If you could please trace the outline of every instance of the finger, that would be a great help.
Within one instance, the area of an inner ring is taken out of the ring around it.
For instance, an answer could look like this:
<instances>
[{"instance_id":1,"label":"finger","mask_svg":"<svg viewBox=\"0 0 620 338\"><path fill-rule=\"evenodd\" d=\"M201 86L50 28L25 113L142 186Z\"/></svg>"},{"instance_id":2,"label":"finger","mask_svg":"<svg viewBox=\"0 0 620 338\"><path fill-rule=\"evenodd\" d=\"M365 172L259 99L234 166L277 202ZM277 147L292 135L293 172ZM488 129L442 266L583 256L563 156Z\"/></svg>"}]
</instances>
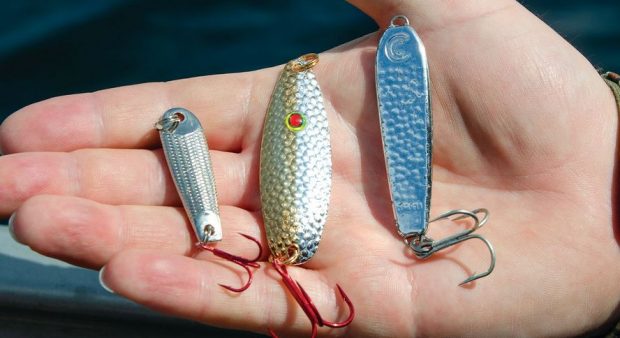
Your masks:
<instances>
[{"instance_id":1,"label":"finger","mask_svg":"<svg viewBox=\"0 0 620 338\"><path fill-rule=\"evenodd\" d=\"M154 151L146 150L88 149L67 153L21 153L0 157L0 215L5 215L11 212L27 199L37 194L48 194L77 196L109 204L160 205L181 205L161 149ZM256 204L258 198L248 192L249 180L255 179L250 174L247 155L215 151L210 151L211 155L219 202L224 205Z\"/></svg>"},{"instance_id":2,"label":"finger","mask_svg":"<svg viewBox=\"0 0 620 338\"><path fill-rule=\"evenodd\" d=\"M131 248L152 249L171 254L182 255L192 254L196 241L183 209L171 207L145 206L113 206L75 197L43 195L30 198L16 211L12 225L16 240L29 246L37 252L78 265L98 269L117 253ZM258 215L235 207L222 207L220 210L225 239L217 245L218 248L244 257L255 257L257 250L256 246L236 233L245 233L262 241Z\"/></svg>"},{"instance_id":3,"label":"finger","mask_svg":"<svg viewBox=\"0 0 620 338\"><path fill-rule=\"evenodd\" d=\"M106 285L119 294L156 310L218 326L249 330L265 333L268 327L282 334L308 334L311 327L306 316L283 287L276 272L268 265L256 271L253 282L249 289L242 293L233 295L217 285L238 282L239 276L226 266L179 256L167 255L149 251L132 251L119 253L105 267L102 278ZM334 296L334 288L321 281L318 272L292 267L288 271L303 285L324 318L334 318L347 314L339 314L340 300Z\"/></svg>"},{"instance_id":4,"label":"finger","mask_svg":"<svg viewBox=\"0 0 620 338\"><path fill-rule=\"evenodd\" d=\"M391 18L397 15L406 15L416 28L421 31L428 30L436 30L449 25L454 22L460 21L464 21L472 17L476 17L499 10L503 8L517 4L515 0L487 0L465 1L443 0L436 1L414 0L407 1L399 0L347 0L352 4L370 16L382 27L388 26Z\"/></svg>"},{"instance_id":5,"label":"finger","mask_svg":"<svg viewBox=\"0 0 620 338\"><path fill-rule=\"evenodd\" d=\"M263 103L253 101L253 89L262 88L269 92L269 88L254 82L262 78L250 73L237 74L212 76L162 83L151 83L104 90L92 93L72 95L54 98L27 106L6 119L0 129L0 143L4 154L28 151L69 151L81 148L133 148L152 147L159 143L157 133L153 126L165 111L174 107L184 107L195 113L201 121L212 149L231 151L241 150L247 129L255 126L250 117L250 108L260 111L264 110Z\"/></svg>"}]
</instances>

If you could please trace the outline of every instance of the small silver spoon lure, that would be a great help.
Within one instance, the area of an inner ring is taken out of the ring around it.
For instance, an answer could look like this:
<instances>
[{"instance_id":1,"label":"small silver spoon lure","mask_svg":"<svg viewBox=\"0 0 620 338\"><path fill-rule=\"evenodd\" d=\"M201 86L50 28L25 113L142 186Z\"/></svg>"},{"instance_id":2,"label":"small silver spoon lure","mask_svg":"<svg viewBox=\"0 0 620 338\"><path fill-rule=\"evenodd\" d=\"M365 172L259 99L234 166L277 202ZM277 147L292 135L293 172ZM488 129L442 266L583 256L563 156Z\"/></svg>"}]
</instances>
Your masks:
<instances>
[{"instance_id":1,"label":"small silver spoon lure","mask_svg":"<svg viewBox=\"0 0 620 338\"><path fill-rule=\"evenodd\" d=\"M163 150L172 177L198 241L197 245L203 249L211 252L215 255L230 261L244 268L249 276L247 281L240 289L220 284L225 289L235 292L241 292L247 289L252 281L253 273L250 267L259 268L258 260L262 254L262 249L258 240L248 235L240 234L244 237L256 243L259 249L258 255L253 259L248 259L230 254L214 247L214 243L222 240L222 229L215 182L207 143L202 126L194 114L184 108L174 108L165 112L159 121L155 124L155 128L159 131Z\"/></svg>"}]
</instances>

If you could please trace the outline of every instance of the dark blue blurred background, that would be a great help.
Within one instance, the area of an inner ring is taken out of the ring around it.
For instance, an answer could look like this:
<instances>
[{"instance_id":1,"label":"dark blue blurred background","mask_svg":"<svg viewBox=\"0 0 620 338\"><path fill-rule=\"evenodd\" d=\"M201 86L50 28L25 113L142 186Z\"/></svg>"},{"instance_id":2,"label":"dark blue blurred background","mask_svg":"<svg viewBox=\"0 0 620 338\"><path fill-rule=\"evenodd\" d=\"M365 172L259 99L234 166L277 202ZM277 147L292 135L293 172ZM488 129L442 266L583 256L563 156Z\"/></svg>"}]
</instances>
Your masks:
<instances>
[{"instance_id":1,"label":"dark blue blurred background","mask_svg":"<svg viewBox=\"0 0 620 338\"><path fill-rule=\"evenodd\" d=\"M49 97L150 81L162 81L208 74L244 71L280 64L300 54L325 50L375 30L376 26L370 19L343 1L331 0L296 1L274 0L209 1L205 0L21 0L0 3L0 121L14 111L26 105ZM160 316L102 290L98 285L96 273L44 258L13 242L4 227L0 225L0 337L195 337L254 336L213 329L193 323ZM557 30L587 56L593 64L606 69L620 71L620 0L523 0L524 4Z\"/></svg>"},{"instance_id":2,"label":"dark blue blurred background","mask_svg":"<svg viewBox=\"0 0 620 338\"><path fill-rule=\"evenodd\" d=\"M8 114L27 104L53 96L143 82L169 80L208 74L244 71L276 65L303 53L325 50L372 31L377 27L369 18L343 1L325 0L302 1L252 0L224 1L186 0L175 1L153 0L105 0L101 1L59 0L27 0L0 4L0 83L1 89L0 114Z\"/></svg>"},{"instance_id":3,"label":"dark blue blurred background","mask_svg":"<svg viewBox=\"0 0 620 338\"><path fill-rule=\"evenodd\" d=\"M168 80L208 74L251 70L282 63L297 55L311 51L322 51L374 30L376 26L370 19L343 1L329 0L297 1L273 0L246 0L224 1L186 0L169 1L159 0L26 0L1 2L0 11L0 119L24 105L54 96L142 82ZM609 69L620 70L620 0L583 1L579 0L525 0L524 4L539 15L582 51L594 64Z\"/></svg>"}]
</instances>

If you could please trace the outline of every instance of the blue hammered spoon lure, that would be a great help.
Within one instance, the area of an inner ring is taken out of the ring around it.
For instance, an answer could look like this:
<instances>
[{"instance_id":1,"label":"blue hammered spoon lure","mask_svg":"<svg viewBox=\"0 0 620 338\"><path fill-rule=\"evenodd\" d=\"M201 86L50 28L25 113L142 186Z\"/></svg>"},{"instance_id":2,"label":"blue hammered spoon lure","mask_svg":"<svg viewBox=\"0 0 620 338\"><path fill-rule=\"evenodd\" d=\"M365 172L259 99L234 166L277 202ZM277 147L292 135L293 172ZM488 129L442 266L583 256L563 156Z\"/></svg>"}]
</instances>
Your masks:
<instances>
[{"instance_id":1,"label":"blue hammered spoon lure","mask_svg":"<svg viewBox=\"0 0 620 338\"><path fill-rule=\"evenodd\" d=\"M380 40L376 58L376 88L384 153L395 221L400 235L418 258L427 258L436 252L469 239L478 239L484 242L491 254L491 264L486 272L472 275L463 281L461 285L489 275L493 271L495 264L495 252L490 242L480 235L472 234L486 223L489 213L485 208L470 211L466 210L451 210L429 221L432 175L432 123L429 69L424 45L405 17L400 15L393 18ZM435 241L426 235L429 223L444 219L460 220L469 217L473 222L473 226L464 231L440 240Z\"/></svg>"}]
</instances>

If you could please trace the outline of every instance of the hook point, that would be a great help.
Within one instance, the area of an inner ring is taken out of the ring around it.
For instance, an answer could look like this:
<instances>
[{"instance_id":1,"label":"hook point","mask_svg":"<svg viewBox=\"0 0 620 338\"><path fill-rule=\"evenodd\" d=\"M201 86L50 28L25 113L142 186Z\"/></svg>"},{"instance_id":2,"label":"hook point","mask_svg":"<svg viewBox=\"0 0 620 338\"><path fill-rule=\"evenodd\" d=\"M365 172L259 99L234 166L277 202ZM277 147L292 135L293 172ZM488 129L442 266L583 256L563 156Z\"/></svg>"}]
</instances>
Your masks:
<instances>
[{"instance_id":1,"label":"hook point","mask_svg":"<svg viewBox=\"0 0 620 338\"><path fill-rule=\"evenodd\" d=\"M244 233L238 232L238 234L249 240L253 242L257 245L258 248L258 252L254 259L250 260L247 261L250 263L254 263L258 261L262 256L263 252L263 249L261 244L258 239L252 236L248 235ZM255 267L257 266L251 265Z\"/></svg>"},{"instance_id":2,"label":"hook point","mask_svg":"<svg viewBox=\"0 0 620 338\"><path fill-rule=\"evenodd\" d=\"M222 258L240 266L245 269L249 277L245 284L243 284L240 288L236 288L226 285L218 284L227 290L238 293L242 292L248 289L251 284L253 280L253 272L250 267L256 268L260 268L260 264L256 262L262 257L262 247L257 239L251 236L245 234L239 233L244 237L254 242L258 246L259 250L258 255L253 259L248 259L238 256L229 253L224 251L208 245L208 243L199 243L199 246L205 250L209 251L218 257Z\"/></svg>"},{"instance_id":3,"label":"hook point","mask_svg":"<svg viewBox=\"0 0 620 338\"><path fill-rule=\"evenodd\" d=\"M471 218L474 222L472 227L456 234L437 241L431 241L430 243L424 243L424 239L430 239L423 234L419 234L416 241L415 239L407 243L419 258L426 258L436 252L471 239L478 239L484 242L488 249L491 256L491 262L487 271L480 274L474 274L469 277L459 284L461 286L483 277L490 275L494 269L496 257L495 250L489 241L483 237L477 234L472 234L487 222L489 215L489 211L484 208L479 208L471 211L458 209L448 211L429 221L428 223L444 219L450 219L452 216L459 215L452 220L458 220L466 218ZM478 217L478 214L482 214L482 217Z\"/></svg>"},{"instance_id":4,"label":"hook point","mask_svg":"<svg viewBox=\"0 0 620 338\"><path fill-rule=\"evenodd\" d=\"M251 271L247 265L238 264L237 262L233 261L232 261L245 269L249 277L245 284L240 287L241 288L235 288L227 285L221 284L217 284L224 288L232 292L239 293L243 292L249 288L253 280L253 271Z\"/></svg>"},{"instance_id":5,"label":"hook point","mask_svg":"<svg viewBox=\"0 0 620 338\"><path fill-rule=\"evenodd\" d=\"M344 327L350 324L354 318L355 314L355 310L353 304L340 285L336 285L339 292L349 308L349 315L347 319L341 322L332 322L324 320L309 296L299 282L291 278L286 269L286 267L282 262L277 259L273 259L272 264L276 270L281 276L285 285L296 301L310 320L312 324L312 337L316 337L318 326L325 326L333 328L339 328ZM273 335L271 329L272 336L277 337Z\"/></svg>"}]
</instances>

